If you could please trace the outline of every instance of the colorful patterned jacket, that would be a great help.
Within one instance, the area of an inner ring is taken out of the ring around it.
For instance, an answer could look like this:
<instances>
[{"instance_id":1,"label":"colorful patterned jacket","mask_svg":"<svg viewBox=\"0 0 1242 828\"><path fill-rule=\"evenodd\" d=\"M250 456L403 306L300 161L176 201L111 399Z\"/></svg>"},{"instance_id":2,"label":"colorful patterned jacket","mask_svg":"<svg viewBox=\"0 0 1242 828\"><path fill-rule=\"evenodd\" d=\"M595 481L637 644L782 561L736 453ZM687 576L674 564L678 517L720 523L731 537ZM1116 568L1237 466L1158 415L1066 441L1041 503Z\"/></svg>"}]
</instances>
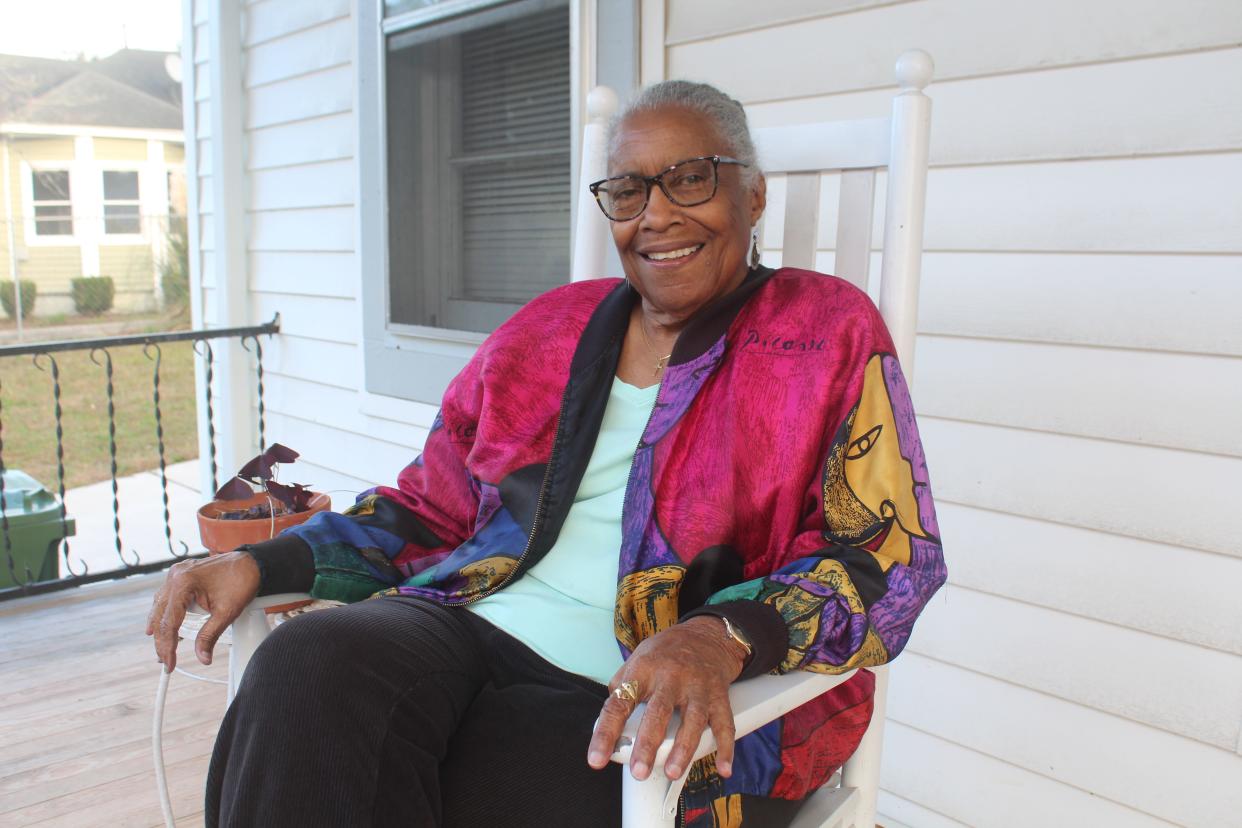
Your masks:
<instances>
[{"instance_id":1,"label":"colorful patterned jacket","mask_svg":"<svg viewBox=\"0 0 1242 828\"><path fill-rule=\"evenodd\" d=\"M635 454L624 500L614 633L623 653L693 611L727 615L757 644L746 674L802 669L830 673L884 663L902 651L916 617L946 576L924 458L906 385L886 329L868 297L842 280L802 270L754 270L739 289L701 311L682 332L662 380L654 410ZM593 450L635 294L626 283L609 278L566 285L533 300L493 334L449 386L421 456L402 471L396 487L377 487L343 515L326 513L289 532L311 547L315 564L314 595L353 601L386 589L450 604L466 604L518 578L552 547ZM695 763L684 794L686 825L734 825L740 820L741 793L798 800L823 783L854 749L870 717L873 676L861 670L849 682L737 742L733 777L719 779L710 760Z\"/></svg>"}]
</instances>

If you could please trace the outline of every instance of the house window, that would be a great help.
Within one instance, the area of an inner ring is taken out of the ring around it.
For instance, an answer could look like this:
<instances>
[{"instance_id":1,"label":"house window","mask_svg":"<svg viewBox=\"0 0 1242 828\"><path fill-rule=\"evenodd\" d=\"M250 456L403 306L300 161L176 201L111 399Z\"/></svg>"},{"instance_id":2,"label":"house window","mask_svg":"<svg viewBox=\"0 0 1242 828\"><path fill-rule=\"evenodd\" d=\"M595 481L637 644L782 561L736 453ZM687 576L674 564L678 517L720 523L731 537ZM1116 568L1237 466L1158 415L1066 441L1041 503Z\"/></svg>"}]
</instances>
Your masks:
<instances>
[{"instance_id":1,"label":"house window","mask_svg":"<svg viewBox=\"0 0 1242 828\"><path fill-rule=\"evenodd\" d=\"M520 0L486 6L480 11L388 32L386 47L386 79L389 323L488 333L534 296L566 282L570 263L571 101L569 11L566 3L553 0Z\"/></svg>"},{"instance_id":2,"label":"house window","mask_svg":"<svg viewBox=\"0 0 1242 828\"><path fill-rule=\"evenodd\" d=\"M36 236L73 236L73 225L70 195L70 179L68 170L44 170L32 172L32 197L34 217L34 231Z\"/></svg>"},{"instance_id":3,"label":"house window","mask_svg":"<svg viewBox=\"0 0 1242 828\"><path fill-rule=\"evenodd\" d=\"M103 171L103 204L104 234L109 235L135 235L141 233L141 226L138 171Z\"/></svg>"}]
</instances>

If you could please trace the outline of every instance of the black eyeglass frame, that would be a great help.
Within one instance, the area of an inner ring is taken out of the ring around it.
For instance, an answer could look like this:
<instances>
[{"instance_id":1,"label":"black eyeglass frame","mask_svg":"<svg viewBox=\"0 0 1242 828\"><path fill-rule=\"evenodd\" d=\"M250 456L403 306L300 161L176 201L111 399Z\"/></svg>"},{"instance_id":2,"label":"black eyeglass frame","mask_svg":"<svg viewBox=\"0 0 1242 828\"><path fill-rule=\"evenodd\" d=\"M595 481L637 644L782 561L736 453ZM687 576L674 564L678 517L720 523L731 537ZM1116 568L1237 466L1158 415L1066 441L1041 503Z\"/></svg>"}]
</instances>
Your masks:
<instances>
[{"instance_id":1,"label":"black eyeglass frame","mask_svg":"<svg viewBox=\"0 0 1242 828\"><path fill-rule=\"evenodd\" d=\"M709 155L685 159L675 163L653 176L644 176L633 174L610 177L591 183L588 187L601 211L610 221L617 222L634 220L642 215L648 206L652 185L658 186L668 200L677 206L686 207L698 206L711 200L717 194L719 183L719 165L723 163L746 167L751 165L732 157L717 155ZM702 199L687 203L677 200L666 187L663 180L666 175L684 164L708 160L712 161L713 183L711 193ZM645 193L642 207L635 215L619 219L610 215L604 205L600 195L600 189L610 181L633 180L640 180L644 183Z\"/></svg>"}]
</instances>

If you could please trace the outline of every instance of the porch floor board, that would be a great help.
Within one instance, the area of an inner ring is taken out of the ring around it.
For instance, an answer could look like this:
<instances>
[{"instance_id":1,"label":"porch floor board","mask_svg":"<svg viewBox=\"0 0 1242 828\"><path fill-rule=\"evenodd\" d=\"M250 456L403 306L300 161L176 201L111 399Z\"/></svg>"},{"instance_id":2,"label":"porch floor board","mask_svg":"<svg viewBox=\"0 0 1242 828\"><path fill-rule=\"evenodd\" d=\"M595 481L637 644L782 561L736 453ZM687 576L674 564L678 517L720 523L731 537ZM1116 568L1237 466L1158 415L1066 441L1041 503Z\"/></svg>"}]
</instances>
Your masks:
<instances>
[{"instance_id":1,"label":"porch floor board","mask_svg":"<svg viewBox=\"0 0 1242 828\"><path fill-rule=\"evenodd\" d=\"M0 795L0 827L164 826L152 767L151 730L159 668L143 628L153 594L165 575L159 573L0 603ZM225 688L174 674L170 682L164 721L164 754L173 811L179 826L202 826L203 788L208 761L225 702ZM227 648L221 644L211 667L199 665L188 641L179 650L183 669L221 681L227 676Z\"/></svg>"}]
</instances>

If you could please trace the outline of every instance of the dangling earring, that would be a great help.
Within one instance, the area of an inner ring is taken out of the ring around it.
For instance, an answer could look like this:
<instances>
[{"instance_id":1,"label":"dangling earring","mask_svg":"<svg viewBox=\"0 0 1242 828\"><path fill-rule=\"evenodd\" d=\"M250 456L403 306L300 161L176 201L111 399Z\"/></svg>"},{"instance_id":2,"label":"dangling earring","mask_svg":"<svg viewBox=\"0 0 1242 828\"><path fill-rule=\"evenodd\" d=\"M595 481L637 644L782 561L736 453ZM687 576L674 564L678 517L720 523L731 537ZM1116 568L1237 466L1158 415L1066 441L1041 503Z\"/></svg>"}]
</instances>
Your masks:
<instances>
[{"instance_id":1,"label":"dangling earring","mask_svg":"<svg viewBox=\"0 0 1242 828\"><path fill-rule=\"evenodd\" d=\"M759 232L757 227L752 230L752 247L750 255L750 264L752 269L759 267L761 259L761 255L758 243Z\"/></svg>"}]
</instances>

